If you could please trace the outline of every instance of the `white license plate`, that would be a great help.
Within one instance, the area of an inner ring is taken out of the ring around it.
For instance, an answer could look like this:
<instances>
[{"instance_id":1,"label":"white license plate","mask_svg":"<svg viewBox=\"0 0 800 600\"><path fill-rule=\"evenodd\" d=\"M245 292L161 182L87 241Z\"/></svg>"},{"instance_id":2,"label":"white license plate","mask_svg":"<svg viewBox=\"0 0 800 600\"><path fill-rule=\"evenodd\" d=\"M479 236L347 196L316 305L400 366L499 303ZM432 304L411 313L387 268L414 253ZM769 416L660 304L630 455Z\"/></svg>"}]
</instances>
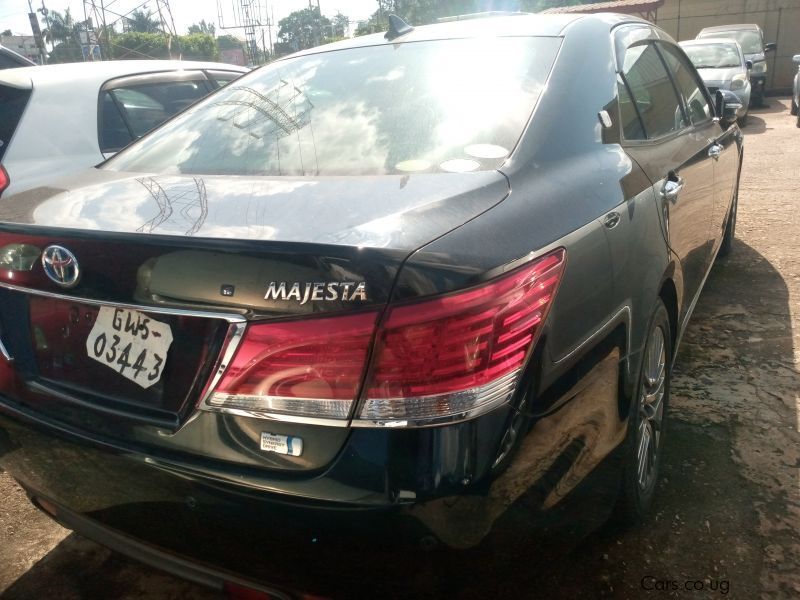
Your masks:
<instances>
[{"instance_id":1,"label":"white license plate","mask_svg":"<svg viewBox=\"0 0 800 600\"><path fill-rule=\"evenodd\" d=\"M114 370L124 377L144 388L149 388L161 379L169 349L173 341L173 336L169 325L153 319L138 311L103 306L99 311L96 321L87 339L86 348L89 357Z\"/></svg>"}]
</instances>

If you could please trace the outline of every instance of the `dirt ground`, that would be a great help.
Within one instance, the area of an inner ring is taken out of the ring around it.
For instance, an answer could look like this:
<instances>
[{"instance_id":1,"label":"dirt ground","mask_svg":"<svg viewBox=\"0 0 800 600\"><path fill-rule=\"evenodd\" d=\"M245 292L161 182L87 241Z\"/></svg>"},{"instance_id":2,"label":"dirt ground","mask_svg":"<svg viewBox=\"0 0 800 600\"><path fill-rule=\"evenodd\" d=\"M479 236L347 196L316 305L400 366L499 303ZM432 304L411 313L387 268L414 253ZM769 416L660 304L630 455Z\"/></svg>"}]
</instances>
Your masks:
<instances>
[{"instance_id":1,"label":"dirt ground","mask_svg":"<svg viewBox=\"0 0 800 600\"><path fill-rule=\"evenodd\" d=\"M800 171L800 132L788 110L789 99L772 99L768 108L754 110L746 127L745 161L741 180L737 240L732 256L714 266L681 347L673 379L673 393L662 482L652 516L643 527L623 532L609 526L591 535L554 568L552 577L524 593L509 581L493 586L491 597L601 598L800 598L800 232ZM5 598L215 598L212 592L140 565L63 529L35 510L9 476L0 472L0 594Z\"/></svg>"}]
</instances>

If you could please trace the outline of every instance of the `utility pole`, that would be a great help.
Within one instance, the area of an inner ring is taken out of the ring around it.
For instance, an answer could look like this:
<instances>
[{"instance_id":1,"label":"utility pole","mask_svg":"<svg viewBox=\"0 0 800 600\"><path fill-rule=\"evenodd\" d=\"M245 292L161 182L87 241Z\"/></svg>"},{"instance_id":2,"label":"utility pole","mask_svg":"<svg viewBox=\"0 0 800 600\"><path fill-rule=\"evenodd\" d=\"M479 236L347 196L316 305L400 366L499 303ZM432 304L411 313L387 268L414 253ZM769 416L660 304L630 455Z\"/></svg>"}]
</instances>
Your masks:
<instances>
[{"instance_id":1,"label":"utility pole","mask_svg":"<svg viewBox=\"0 0 800 600\"><path fill-rule=\"evenodd\" d=\"M28 0L29 8L29 20L36 45L39 48L41 64L47 64L47 54L41 31L36 13L32 7L32 1Z\"/></svg>"}]
</instances>

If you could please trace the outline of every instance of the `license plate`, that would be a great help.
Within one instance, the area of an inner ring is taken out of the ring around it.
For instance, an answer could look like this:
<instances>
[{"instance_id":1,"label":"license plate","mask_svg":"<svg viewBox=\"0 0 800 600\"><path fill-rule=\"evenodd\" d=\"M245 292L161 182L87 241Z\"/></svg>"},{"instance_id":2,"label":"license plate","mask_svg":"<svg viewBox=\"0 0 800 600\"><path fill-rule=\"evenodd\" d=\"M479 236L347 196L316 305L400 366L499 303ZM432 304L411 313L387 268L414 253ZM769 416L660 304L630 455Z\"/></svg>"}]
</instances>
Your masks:
<instances>
[{"instance_id":1,"label":"license plate","mask_svg":"<svg viewBox=\"0 0 800 600\"><path fill-rule=\"evenodd\" d=\"M101 307L86 343L86 350L89 357L114 370L122 376L146 389L157 383L162 377L168 351L174 339L169 325L153 319L138 311L109 307Z\"/></svg>"}]
</instances>

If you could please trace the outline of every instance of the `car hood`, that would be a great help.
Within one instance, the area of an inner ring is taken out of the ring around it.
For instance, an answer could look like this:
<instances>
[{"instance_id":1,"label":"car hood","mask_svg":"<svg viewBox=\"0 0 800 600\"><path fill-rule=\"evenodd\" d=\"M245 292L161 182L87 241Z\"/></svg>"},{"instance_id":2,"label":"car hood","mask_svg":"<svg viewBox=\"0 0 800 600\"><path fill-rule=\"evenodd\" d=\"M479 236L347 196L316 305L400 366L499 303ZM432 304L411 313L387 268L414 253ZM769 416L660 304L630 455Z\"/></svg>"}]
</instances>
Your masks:
<instances>
[{"instance_id":1,"label":"car hood","mask_svg":"<svg viewBox=\"0 0 800 600\"><path fill-rule=\"evenodd\" d=\"M100 169L91 169L80 174L60 179L56 183L17 194L0 200L0 222L48 227L124 233L307 243L382 248L411 251L461 225L504 199L509 193L507 178L497 171L455 174L435 174L362 177L324 177L314 178L151 175L123 173Z\"/></svg>"},{"instance_id":2,"label":"car hood","mask_svg":"<svg viewBox=\"0 0 800 600\"><path fill-rule=\"evenodd\" d=\"M736 74L746 73L746 70L739 66L736 67L728 68L701 68L697 70L705 83L713 82L730 82Z\"/></svg>"}]
</instances>

